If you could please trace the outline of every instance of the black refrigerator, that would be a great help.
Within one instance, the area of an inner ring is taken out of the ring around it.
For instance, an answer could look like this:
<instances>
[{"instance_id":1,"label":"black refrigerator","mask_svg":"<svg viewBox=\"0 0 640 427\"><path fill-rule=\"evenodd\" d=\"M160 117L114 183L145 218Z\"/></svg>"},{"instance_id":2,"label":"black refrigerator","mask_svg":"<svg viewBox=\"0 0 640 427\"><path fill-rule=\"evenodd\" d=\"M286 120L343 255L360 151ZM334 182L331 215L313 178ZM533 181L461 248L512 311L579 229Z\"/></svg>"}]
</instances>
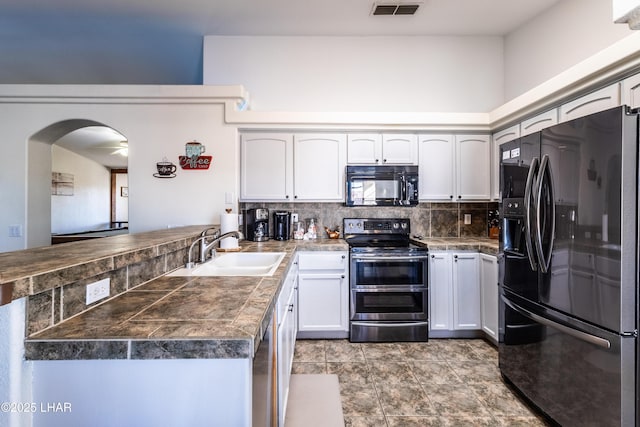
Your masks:
<instances>
[{"instance_id":1,"label":"black refrigerator","mask_svg":"<svg viewBox=\"0 0 640 427\"><path fill-rule=\"evenodd\" d=\"M499 363L503 378L555 422L564 426L638 426L638 338L638 113L622 106L559 124L502 145L500 151L501 228L500 243L501 261L499 270L500 290Z\"/></svg>"}]
</instances>

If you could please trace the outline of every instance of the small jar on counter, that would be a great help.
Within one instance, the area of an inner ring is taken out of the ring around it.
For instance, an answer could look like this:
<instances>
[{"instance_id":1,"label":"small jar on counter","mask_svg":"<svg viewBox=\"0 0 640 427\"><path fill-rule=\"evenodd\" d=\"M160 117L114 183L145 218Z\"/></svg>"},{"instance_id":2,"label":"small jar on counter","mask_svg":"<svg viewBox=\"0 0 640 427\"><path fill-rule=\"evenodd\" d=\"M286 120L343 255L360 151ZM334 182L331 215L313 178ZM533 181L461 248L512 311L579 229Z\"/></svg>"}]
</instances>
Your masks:
<instances>
[{"instance_id":1,"label":"small jar on counter","mask_svg":"<svg viewBox=\"0 0 640 427\"><path fill-rule=\"evenodd\" d=\"M299 222L294 222L293 225L293 238L297 240L301 240L304 238L305 230L305 223L306 222L303 221Z\"/></svg>"},{"instance_id":2,"label":"small jar on counter","mask_svg":"<svg viewBox=\"0 0 640 427\"><path fill-rule=\"evenodd\" d=\"M307 225L307 229L306 238L311 239L316 239L317 237L317 219L313 218L308 218L306 221Z\"/></svg>"}]
</instances>

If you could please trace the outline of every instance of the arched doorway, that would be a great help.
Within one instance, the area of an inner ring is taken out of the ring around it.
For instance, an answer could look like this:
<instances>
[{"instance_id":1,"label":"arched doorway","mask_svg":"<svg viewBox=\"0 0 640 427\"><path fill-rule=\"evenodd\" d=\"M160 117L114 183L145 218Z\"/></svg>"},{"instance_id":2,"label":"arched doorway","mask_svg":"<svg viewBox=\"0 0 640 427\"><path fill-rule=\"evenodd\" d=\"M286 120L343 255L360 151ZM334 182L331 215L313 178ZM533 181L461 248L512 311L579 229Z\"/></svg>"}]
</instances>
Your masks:
<instances>
[{"instance_id":1,"label":"arched doorway","mask_svg":"<svg viewBox=\"0 0 640 427\"><path fill-rule=\"evenodd\" d=\"M52 235L58 236L56 242L93 238L127 231L128 219L128 200L127 167L128 141L121 133L105 124L86 119L71 119L54 123L32 135L28 144L28 163L29 173L27 211L27 248L52 244Z\"/></svg>"}]
</instances>

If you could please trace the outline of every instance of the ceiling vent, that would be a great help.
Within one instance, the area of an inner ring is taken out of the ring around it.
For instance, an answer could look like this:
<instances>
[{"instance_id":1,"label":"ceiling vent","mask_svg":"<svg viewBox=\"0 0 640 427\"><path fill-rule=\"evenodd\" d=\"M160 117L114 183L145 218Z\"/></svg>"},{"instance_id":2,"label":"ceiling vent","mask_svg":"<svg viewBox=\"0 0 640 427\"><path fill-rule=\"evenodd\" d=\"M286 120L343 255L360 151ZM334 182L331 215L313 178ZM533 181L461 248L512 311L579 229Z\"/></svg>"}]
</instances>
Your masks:
<instances>
[{"instance_id":1,"label":"ceiling vent","mask_svg":"<svg viewBox=\"0 0 640 427\"><path fill-rule=\"evenodd\" d=\"M372 15L414 15L419 7L419 4L380 4L375 4L374 2L372 13Z\"/></svg>"}]
</instances>

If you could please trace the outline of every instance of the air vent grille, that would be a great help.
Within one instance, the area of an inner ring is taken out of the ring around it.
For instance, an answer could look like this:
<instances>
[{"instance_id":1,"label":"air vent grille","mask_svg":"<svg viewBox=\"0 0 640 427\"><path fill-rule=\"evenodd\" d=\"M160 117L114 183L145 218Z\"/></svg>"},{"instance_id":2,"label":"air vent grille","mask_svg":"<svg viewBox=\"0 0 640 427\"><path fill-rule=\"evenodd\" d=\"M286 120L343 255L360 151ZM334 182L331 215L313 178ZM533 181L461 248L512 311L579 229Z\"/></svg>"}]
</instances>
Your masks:
<instances>
[{"instance_id":1,"label":"air vent grille","mask_svg":"<svg viewBox=\"0 0 640 427\"><path fill-rule=\"evenodd\" d=\"M373 8L372 15L414 15L419 7L419 4L375 4L374 2Z\"/></svg>"}]
</instances>

